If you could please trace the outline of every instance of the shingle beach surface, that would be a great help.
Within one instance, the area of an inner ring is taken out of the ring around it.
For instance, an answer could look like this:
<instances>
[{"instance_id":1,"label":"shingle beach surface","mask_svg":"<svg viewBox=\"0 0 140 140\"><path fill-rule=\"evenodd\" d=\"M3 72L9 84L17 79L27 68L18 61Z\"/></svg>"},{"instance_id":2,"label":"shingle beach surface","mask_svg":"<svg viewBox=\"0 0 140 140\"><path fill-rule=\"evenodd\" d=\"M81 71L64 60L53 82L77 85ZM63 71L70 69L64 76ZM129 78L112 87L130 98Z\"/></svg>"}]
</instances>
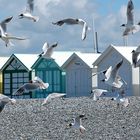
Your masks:
<instances>
[{"instance_id":1,"label":"shingle beach surface","mask_svg":"<svg viewBox=\"0 0 140 140\"><path fill-rule=\"evenodd\" d=\"M130 97L130 105L126 108L121 105L118 109L116 102L111 100L108 98L102 98L96 102L86 97L81 97L79 98L66 98L63 100L58 99L54 100L49 104L42 106L41 104L43 100L41 99L18 99L16 105L12 105L8 104L6 105L4 110L0 114L0 140L140 140L140 97ZM74 117L81 114L85 114L85 118L82 119L82 124L86 129L85 133L81 134L79 130L71 129L67 127L67 123L68 124L72 122Z\"/></svg>"}]
</instances>

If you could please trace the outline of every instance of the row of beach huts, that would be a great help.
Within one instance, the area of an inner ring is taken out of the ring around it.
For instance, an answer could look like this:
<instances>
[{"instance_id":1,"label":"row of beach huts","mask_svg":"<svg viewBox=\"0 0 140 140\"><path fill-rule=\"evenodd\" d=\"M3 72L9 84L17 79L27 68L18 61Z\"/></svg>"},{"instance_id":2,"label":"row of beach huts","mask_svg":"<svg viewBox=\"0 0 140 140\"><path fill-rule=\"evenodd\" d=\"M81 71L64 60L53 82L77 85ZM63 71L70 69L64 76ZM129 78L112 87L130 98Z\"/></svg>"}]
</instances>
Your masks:
<instances>
[{"instance_id":1,"label":"row of beach huts","mask_svg":"<svg viewBox=\"0 0 140 140\"><path fill-rule=\"evenodd\" d=\"M54 59L46 59L38 56L38 54L13 54L8 57L0 57L0 92L11 97L12 97L12 93L25 83L27 83L36 76L40 77L44 82L49 82L49 88L46 90L37 90L37 91L25 93L17 98L42 98L46 97L50 93L55 92L66 93L66 97L72 97L89 96L92 89L97 88L95 87L106 89L111 91L110 87L102 82L101 83L102 75L97 75L92 77L92 74L96 73L97 71L101 71L107 68L112 65L113 66L117 63L122 59L124 60L122 65L119 71L119 74L127 83L126 95L131 96L135 95L136 96L140 96L140 67L134 68L132 65L132 53L130 53L138 47L134 46L117 46L109 45L104 52L99 54L95 53L85 53L74 51L76 52L61 51L57 51L53 53L52 58ZM137 63L140 64L140 62Z\"/></svg>"}]
</instances>

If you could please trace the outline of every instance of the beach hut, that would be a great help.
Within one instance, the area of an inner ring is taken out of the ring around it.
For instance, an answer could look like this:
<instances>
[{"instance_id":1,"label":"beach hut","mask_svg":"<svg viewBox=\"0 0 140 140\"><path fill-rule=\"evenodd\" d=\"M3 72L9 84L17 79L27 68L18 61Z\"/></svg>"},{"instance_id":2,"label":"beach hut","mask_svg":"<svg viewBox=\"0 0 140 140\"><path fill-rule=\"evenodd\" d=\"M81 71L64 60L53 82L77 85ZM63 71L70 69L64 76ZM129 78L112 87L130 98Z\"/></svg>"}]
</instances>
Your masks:
<instances>
[{"instance_id":1,"label":"beach hut","mask_svg":"<svg viewBox=\"0 0 140 140\"><path fill-rule=\"evenodd\" d=\"M36 76L40 77L43 81L49 83L49 85L48 89L45 90L35 91L33 97L36 98L42 98L46 97L49 93L58 92L58 93L62 93L66 91L65 88L65 78L66 74L61 67L62 65L68 58L72 53L73 52L58 51L56 52L54 52L52 56L52 59L48 59L41 57L40 56L32 66L32 79L35 75Z\"/></svg>"},{"instance_id":2,"label":"beach hut","mask_svg":"<svg viewBox=\"0 0 140 140\"><path fill-rule=\"evenodd\" d=\"M74 52L67 60L62 66L62 70L63 68L66 72L66 89L67 97L76 97L85 96L89 96L91 92L93 86L96 86L96 81L97 79L92 80L92 78L91 76L93 72L96 72L96 68L92 68L92 63L98 58L100 54L90 53L88 53Z\"/></svg>"},{"instance_id":3,"label":"beach hut","mask_svg":"<svg viewBox=\"0 0 140 140\"><path fill-rule=\"evenodd\" d=\"M21 86L25 83L29 82L29 81L31 78L31 67L33 64L37 59L37 55L31 54L12 54L2 67L1 69L2 75L2 93L8 96L12 97L12 93L14 92ZM32 96L33 95L29 92L26 93L25 92L23 96L19 96L22 98L31 98Z\"/></svg>"},{"instance_id":4,"label":"beach hut","mask_svg":"<svg viewBox=\"0 0 140 140\"><path fill-rule=\"evenodd\" d=\"M119 71L119 75L127 82L127 86L126 93L128 95L135 95L139 93L137 92L133 92L135 88L134 88L138 82L137 77L139 77L139 73L137 68L133 68L132 63L132 50L134 50L138 47L132 46L118 46L110 45L98 58L93 64L93 67L97 67L97 70L98 72L106 69L110 66L115 66L122 58L123 60L123 64L120 68ZM103 79L103 75L98 74L98 87L101 88L106 89L110 91L112 90L112 88L106 84L100 81Z\"/></svg>"}]
</instances>

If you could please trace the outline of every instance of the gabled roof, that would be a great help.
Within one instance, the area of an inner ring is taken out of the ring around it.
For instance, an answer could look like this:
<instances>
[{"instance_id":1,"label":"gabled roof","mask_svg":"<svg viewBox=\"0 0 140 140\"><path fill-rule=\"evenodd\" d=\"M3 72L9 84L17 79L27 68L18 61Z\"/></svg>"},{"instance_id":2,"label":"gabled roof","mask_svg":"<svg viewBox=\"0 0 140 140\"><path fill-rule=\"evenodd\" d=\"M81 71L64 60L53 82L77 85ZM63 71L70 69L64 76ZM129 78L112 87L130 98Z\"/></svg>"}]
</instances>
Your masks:
<instances>
[{"instance_id":1,"label":"gabled roof","mask_svg":"<svg viewBox=\"0 0 140 140\"><path fill-rule=\"evenodd\" d=\"M55 51L52 55L52 57L59 67L61 67L66 60L71 56L73 52L69 51ZM41 59L42 58L38 58L35 62L31 67L32 68L36 67L36 66Z\"/></svg>"},{"instance_id":2,"label":"gabled roof","mask_svg":"<svg viewBox=\"0 0 140 140\"><path fill-rule=\"evenodd\" d=\"M93 63L93 66L97 66L104 58L105 57L112 51L116 51L122 55L126 60L128 60L129 63L132 64L132 53L130 53L138 47L134 46L115 46L111 44L112 45L108 45L110 46L101 54L103 55L99 55L101 56Z\"/></svg>"},{"instance_id":3,"label":"gabled roof","mask_svg":"<svg viewBox=\"0 0 140 140\"><path fill-rule=\"evenodd\" d=\"M13 58L20 62L22 66L23 65L27 71L31 70L31 67L38 57L36 56L38 55L32 54L12 54L7 60L4 64L1 69L2 72L5 68Z\"/></svg>"},{"instance_id":4,"label":"gabled roof","mask_svg":"<svg viewBox=\"0 0 140 140\"><path fill-rule=\"evenodd\" d=\"M73 53L72 51L55 51L52 56L52 58L54 58L56 63L61 67L64 63Z\"/></svg>"},{"instance_id":5,"label":"gabled roof","mask_svg":"<svg viewBox=\"0 0 140 140\"><path fill-rule=\"evenodd\" d=\"M79 57L83 62L84 63L90 67L91 68L92 68L92 64L100 55L101 54L93 53L88 53L74 52L67 60L62 66L62 68L68 67L66 66L74 59L76 58L74 57Z\"/></svg>"},{"instance_id":6,"label":"gabled roof","mask_svg":"<svg viewBox=\"0 0 140 140\"><path fill-rule=\"evenodd\" d=\"M28 70L31 70L32 65L35 63L38 58L38 54L13 54L28 68Z\"/></svg>"}]
</instances>

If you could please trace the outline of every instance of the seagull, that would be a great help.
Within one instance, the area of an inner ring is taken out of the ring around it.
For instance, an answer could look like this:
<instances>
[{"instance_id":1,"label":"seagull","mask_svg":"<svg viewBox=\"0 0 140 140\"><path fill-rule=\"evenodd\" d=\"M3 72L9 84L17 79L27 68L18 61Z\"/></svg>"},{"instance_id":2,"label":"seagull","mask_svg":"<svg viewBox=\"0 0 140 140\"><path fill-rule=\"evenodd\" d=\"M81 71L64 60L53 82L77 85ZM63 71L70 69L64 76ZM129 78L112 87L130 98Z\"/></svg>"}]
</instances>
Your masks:
<instances>
[{"instance_id":1,"label":"seagull","mask_svg":"<svg viewBox=\"0 0 140 140\"><path fill-rule=\"evenodd\" d=\"M3 20L0 24L0 30L1 32L0 37L5 43L6 47L9 46L13 46L12 42L10 41L11 39L16 40L25 40L25 38L18 37L9 35L7 32L7 23L9 23L12 19L14 17L10 16L12 17L9 17Z\"/></svg>"},{"instance_id":2,"label":"seagull","mask_svg":"<svg viewBox=\"0 0 140 140\"><path fill-rule=\"evenodd\" d=\"M140 29L140 21L138 24L134 24L134 6L132 0L130 0L128 1L127 10L127 15L126 13L127 17L127 23L125 24L120 25L123 27L125 27L125 29L123 33L123 36L126 36L130 34L131 32L133 34L139 31Z\"/></svg>"},{"instance_id":3,"label":"seagull","mask_svg":"<svg viewBox=\"0 0 140 140\"><path fill-rule=\"evenodd\" d=\"M86 129L82 126L81 118L82 118L86 115L79 115L78 117L74 118L74 123L71 123L67 126L75 128L80 130L81 134L82 132L83 134Z\"/></svg>"},{"instance_id":4,"label":"seagull","mask_svg":"<svg viewBox=\"0 0 140 140\"><path fill-rule=\"evenodd\" d=\"M26 83L17 89L13 94L14 95L22 95L24 92L29 91L33 91L39 89L46 89L50 86L49 85L48 83L44 83L43 81L39 81L40 78L39 77L37 81L37 79L35 76L35 79L30 81L28 82L30 83Z\"/></svg>"},{"instance_id":5,"label":"seagull","mask_svg":"<svg viewBox=\"0 0 140 140\"><path fill-rule=\"evenodd\" d=\"M140 45L137 49L132 51L132 62L135 69L137 67L138 57L140 53Z\"/></svg>"},{"instance_id":6,"label":"seagull","mask_svg":"<svg viewBox=\"0 0 140 140\"><path fill-rule=\"evenodd\" d=\"M105 77L107 78L104 79L100 81L102 81L109 85L113 87L120 88L121 88L123 84L122 79L118 74L118 71L121 66L123 63L123 59L121 59L121 60L118 64L117 63L113 69L112 66L109 67L105 73Z\"/></svg>"},{"instance_id":7,"label":"seagull","mask_svg":"<svg viewBox=\"0 0 140 140\"><path fill-rule=\"evenodd\" d=\"M127 107L129 104L129 100L130 99L126 98L124 89L121 89L117 97L115 98L113 98L111 99L117 101L117 106L120 107L118 106L122 103L124 107Z\"/></svg>"},{"instance_id":8,"label":"seagull","mask_svg":"<svg viewBox=\"0 0 140 140\"><path fill-rule=\"evenodd\" d=\"M58 98L60 98L66 96L66 94L60 93L52 93L48 95L43 102L42 105L45 105L46 104L53 99Z\"/></svg>"},{"instance_id":9,"label":"seagull","mask_svg":"<svg viewBox=\"0 0 140 140\"><path fill-rule=\"evenodd\" d=\"M107 90L101 89L93 89L95 90L91 90L93 91L91 92L95 94L91 96L93 96L93 100L95 101L99 100L99 97L103 94L101 93L108 92Z\"/></svg>"},{"instance_id":10,"label":"seagull","mask_svg":"<svg viewBox=\"0 0 140 140\"><path fill-rule=\"evenodd\" d=\"M66 19L64 19L56 22L52 22L52 24L60 26L62 26L64 23L68 25L73 25L78 24L83 26L82 35L82 40L86 40L85 39L87 35L87 30L90 30L90 26L89 28L87 24L83 19L80 19L76 18L78 19L68 18Z\"/></svg>"},{"instance_id":11,"label":"seagull","mask_svg":"<svg viewBox=\"0 0 140 140\"><path fill-rule=\"evenodd\" d=\"M1 113L7 103L9 103L10 102L13 106L16 102L16 100L14 99L12 99L5 95L1 94L0 95L0 111Z\"/></svg>"},{"instance_id":12,"label":"seagull","mask_svg":"<svg viewBox=\"0 0 140 140\"><path fill-rule=\"evenodd\" d=\"M39 17L35 16L32 15L34 7L34 0L27 0L27 4L26 9L24 12L19 15L19 19L26 18L30 20L34 20L32 21L37 22L39 19Z\"/></svg>"},{"instance_id":13,"label":"seagull","mask_svg":"<svg viewBox=\"0 0 140 140\"><path fill-rule=\"evenodd\" d=\"M41 57L45 58L50 59L53 53L54 48L57 47L58 43L57 42L53 44L50 46L49 45L47 42L45 42L42 48L43 51L40 55L39 53L39 57Z\"/></svg>"}]
</instances>

